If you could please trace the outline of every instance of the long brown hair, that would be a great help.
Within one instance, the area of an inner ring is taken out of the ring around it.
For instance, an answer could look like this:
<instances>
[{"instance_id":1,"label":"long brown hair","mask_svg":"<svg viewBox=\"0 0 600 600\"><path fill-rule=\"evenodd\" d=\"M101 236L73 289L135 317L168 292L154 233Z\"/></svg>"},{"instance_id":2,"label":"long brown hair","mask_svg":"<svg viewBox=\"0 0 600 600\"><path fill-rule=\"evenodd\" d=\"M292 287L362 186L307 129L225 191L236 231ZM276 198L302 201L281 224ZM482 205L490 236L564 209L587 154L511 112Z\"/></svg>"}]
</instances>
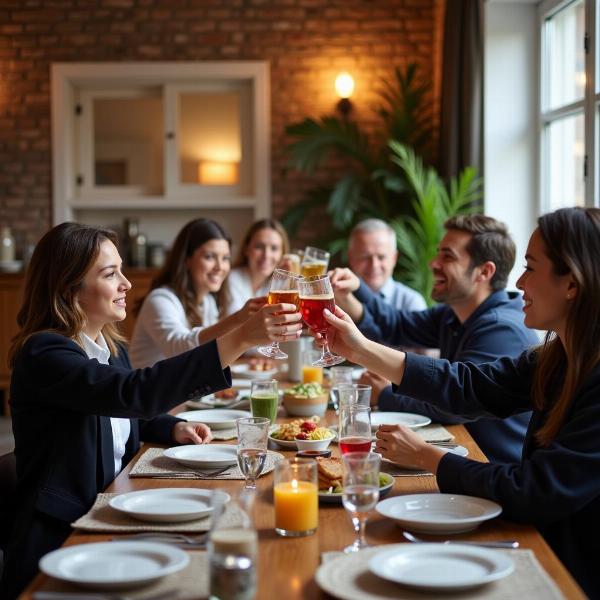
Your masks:
<instances>
[{"instance_id":1,"label":"long brown hair","mask_svg":"<svg viewBox=\"0 0 600 600\"><path fill-rule=\"evenodd\" d=\"M234 264L235 267L246 266L248 263L246 251L254 235L259 231L266 229L271 229L277 232L280 236L282 240L282 255L289 252L289 239L286 231L282 225L277 220L266 218L254 222L247 231L244 237Z\"/></svg>"},{"instance_id":2,"label":"long brown hair","mask_svg":"<svg viewBox=\"0 0 600 600\"><path fill-rule=\"evenodd\" d=\"M561 341L551 332L547 333L544 343L538 351L538 359L533 381L532 394L534 406L539 410L549 409L547 418L543 426L536 434L536 438L541 445L548 445L557 435L575 396L586 377L600 361L600 215L600 208L565 208L538 218L538 227L545 246L545 253L552 263L554 274L561 276L570 274L576 282L577 292L570 304L566 320L565 339ZM564 374L561 385L556 389L557 373Z\"/></svg>"},{"instance_id":3,"label":"long brown hair","mask_svg":"<svg viewBox=\"0 0 600 600\"><path fill-rule=\"evenodd\" d=\"M56 226L45 234L38 243L33 253L27 270L23 296L24 300L17 317L17 323L20 329L13 339L9 354L9 365L13 366L18 354L29 337L37 332L48 331L59 333L73 340L81 346L79 336L86 322L86 316L78 301L77 297L86 274L98 257L102 242L108 240L117 245L117 237L114 232L106 229L67 222ZM118 355L118 343L126 341L124 337L120 334L116 325L111 323L104 326L102 332L112 355Z\"/></svg>"},{"instance_id":4,"label":"long brown hair","mask_svg":"<svg viewBox=\"0 0 600 600\"><path fill-rule=\"evenodd\" d=\"M197 296L193 283L186 265L186 259L192 256L197 249L208 241L223 239L231 246L231 240L219 224L211 219L201 218L188 222L178 234L165 264L158 275L152 281L150 291L165 286L171 288L183 304L185 314L191 327L203 325L203 317L198 306ZM138 314L145 297L135 307L134 314Z\"/></svg>"}]
</instances>

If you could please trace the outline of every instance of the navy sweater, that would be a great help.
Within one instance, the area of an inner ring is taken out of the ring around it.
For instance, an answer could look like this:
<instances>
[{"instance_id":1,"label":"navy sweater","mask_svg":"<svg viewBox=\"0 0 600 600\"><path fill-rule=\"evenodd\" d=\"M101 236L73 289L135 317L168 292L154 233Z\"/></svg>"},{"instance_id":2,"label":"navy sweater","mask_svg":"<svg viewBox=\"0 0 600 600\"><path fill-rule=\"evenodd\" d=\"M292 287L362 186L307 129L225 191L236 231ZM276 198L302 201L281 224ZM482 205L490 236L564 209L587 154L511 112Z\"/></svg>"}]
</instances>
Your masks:
<instances>
[{"instance_id":1,"label":"navy sweater","mask_svg":"<svg viewBox=\"0 0 600 600\"><path fill-rule=\"evenodd\" d=\"M366 336L376 341L395 346L440 348L440 357L450 361L471 362L478 364L492 361L501 356L517 357L520 353L539 343L538 336L524 325L521 296L516 293L509 293L504 290L492 293L473 313L464 323L460 323L453 310L444 304L422 311L397 311L362 283L355 295L364 305L364 316L358 326ZM529 412L517 415L501 420L494 418L483 418L469 422L465 418L443 411L429 403L424 403L407 395L395 395L389 386L380 393L378 405L381 410L412 412L425 415L440 423L465 423L466 428L490 461L507 463L520 460L523 442L530 416Z\"/></svg>"},{"instance_id":2,"label":"navy sweater","mask_svg":"<svg viewBox=\"0 0 600 600\"><path fill-rule=\"evenodd\" d=\"M590 598L600 598L600 577L597 566L600 553L600 364L585 380L574 398L556 438L548 447L538 447L534 435L544 422L544 414L534 410L527 432L521 461L511 464L493 464L477 462L448 453L441 460L437 474L438 486L442 492L467 494L492 499L503 506L503 516L508 519L536 525L544 537ZM535 352L529 352L516 359L502 358L492 363L480 365L454 363L408 354L404 376L400 386L394 389L415 398L434 400L438 407L460 414L472 415L484 412L502 417L530 408L530 391L535 361Z\"/></svg>"}]
</instances>

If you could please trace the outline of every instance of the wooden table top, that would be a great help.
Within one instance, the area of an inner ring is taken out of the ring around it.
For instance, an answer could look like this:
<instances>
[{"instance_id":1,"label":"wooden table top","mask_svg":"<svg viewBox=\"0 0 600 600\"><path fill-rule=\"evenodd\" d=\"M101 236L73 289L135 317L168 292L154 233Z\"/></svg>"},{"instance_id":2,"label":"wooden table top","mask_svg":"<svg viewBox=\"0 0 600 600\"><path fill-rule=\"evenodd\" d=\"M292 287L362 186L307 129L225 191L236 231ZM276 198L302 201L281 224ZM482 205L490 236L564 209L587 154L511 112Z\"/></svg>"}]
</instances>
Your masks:
<instances>
[{"instance_id":1,"label":"wooden table top","mask_svg":"<svg viewBox=\"0 0 600 600\"><path fill-rule=\"evenodd\" d=\"M257 494L252 516L259 535L259 586L256 598L316 599L329 597L316 585L314 574L319 565L322 552L342 549L353 541L354 535L348 515L341 505L320 504L318 530L316 534L301 538L282 538L275 533L272 485L272 473L258 479ZM541 564L568 599L585 598L584 594L534 527L493 518L472 532L451 537L453 539L484 540L517 539L522 548L532 549ZM219 488L236 495L244 484L238 480L169 480L128 477L129 464L106 491L114 493L122 493L150 488L175 487ZM367 541L373 545L404 542L401 528L373 511L367 525ZM415 476L411 477L396 477L393 488L388 496L438 491L434 477ZM455 436L457 443L468 448L470 458L483 461L487 460L462 425L446 426ZM109 540L113 535L84 533L76 531L67 540L66 545ZM19 598L29 600L32 592L40 588L46 576L39 574ZM326 417L329 423L335 422L335 415L330 412ZM277 449L288 457L296 453ZM330 447L336 456L338 446L334 444Z\"/></svg>"}]
</instances>

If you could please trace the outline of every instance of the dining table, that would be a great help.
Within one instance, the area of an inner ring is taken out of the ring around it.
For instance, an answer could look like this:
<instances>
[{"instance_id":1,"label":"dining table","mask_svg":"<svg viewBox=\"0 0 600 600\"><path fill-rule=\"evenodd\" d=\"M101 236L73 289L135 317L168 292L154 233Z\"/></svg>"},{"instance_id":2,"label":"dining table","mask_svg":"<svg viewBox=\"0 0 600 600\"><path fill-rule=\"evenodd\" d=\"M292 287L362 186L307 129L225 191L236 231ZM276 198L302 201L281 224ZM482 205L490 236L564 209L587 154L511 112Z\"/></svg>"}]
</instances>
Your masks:
<instances>
[{"instance_id":1,"label":"dining table","mask_svg":"<svg viewBox=\"0 0 600 600\"><path fill-rule=\"evenodd\" d=\"M258 534L258 585L256 599L284 598L288 600L330 598L318 587L315 577L323 553L341 550L354 541L354 531L348 514L341 504L319 504L317 533L303 537L282 537L276 533L273 497L273 472L258 478L251 516ZM499 517L485 522L470 532L451 536L452 540L487 541L513 539L518 541L521 549L531 549L539 562L567 599L575 599L587 597L536 529L530 525L514 523ZM238 495L245 482L238 480L198 480L131 478L129 472L141 454L149 448L146 444L107 489L107 493L119 494L154 488L187 487L222 490L232 495ZM407 542L403 537L401 527L374 511L369 516L366 530L368 543L375 546ZM431 475L395 476L393 487L387 497L405 494L439 493L435 477ZM446 429L454 436L453 442L466 448L471 459L481 461L487 460L463 425L445 425ZM64 546L112 540L116 534L90 533L74 530ZM30 600L33 592L44 586L46 575L39 573L20 596L21 600ZM329 425L336 423L337 415L329 409L323 419ZM271 447L287 457L295 457L295 450ZM339 456L338 444L331 444L332 456ZM280 411L278 421L285 422L291 420ZM423 535L426 540L438 541L437 536ZM236 443L231 441L215 443Z\"/></svg>"}]
</instances>

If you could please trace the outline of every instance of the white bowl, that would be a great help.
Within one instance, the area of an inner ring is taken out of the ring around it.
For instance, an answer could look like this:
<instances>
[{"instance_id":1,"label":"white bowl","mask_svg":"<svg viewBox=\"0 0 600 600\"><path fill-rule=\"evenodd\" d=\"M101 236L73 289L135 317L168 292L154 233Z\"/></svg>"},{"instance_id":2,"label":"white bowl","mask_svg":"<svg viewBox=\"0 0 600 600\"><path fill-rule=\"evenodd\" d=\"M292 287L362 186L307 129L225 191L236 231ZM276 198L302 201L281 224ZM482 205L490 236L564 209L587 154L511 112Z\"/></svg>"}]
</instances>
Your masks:
<instances>
[{"instance_id":1,"label":"white bowl","mask_svg":"<svg viewBox=\"0 0 600 600\"><path fill-rule=\"evenodd\" d=\"M297 446L298 450L323 450L327 449L334 437L330 437L330 438L314 440L304 440L295 438L295 442Z\"/></svg>"},{"instance_id":2,"label":"white bowl","mask_svg":"<svg viewBox=\"0 0 600 600\"><path fill-rule=\"evenodd\" d=\"M292 416L309 417L314 415L321 416L325 414L327 407L329 398L329 394L325 393L312 397L302 396L284 391L283 398L283 405L288 415Z\"/></svg>"}]
</instances>

